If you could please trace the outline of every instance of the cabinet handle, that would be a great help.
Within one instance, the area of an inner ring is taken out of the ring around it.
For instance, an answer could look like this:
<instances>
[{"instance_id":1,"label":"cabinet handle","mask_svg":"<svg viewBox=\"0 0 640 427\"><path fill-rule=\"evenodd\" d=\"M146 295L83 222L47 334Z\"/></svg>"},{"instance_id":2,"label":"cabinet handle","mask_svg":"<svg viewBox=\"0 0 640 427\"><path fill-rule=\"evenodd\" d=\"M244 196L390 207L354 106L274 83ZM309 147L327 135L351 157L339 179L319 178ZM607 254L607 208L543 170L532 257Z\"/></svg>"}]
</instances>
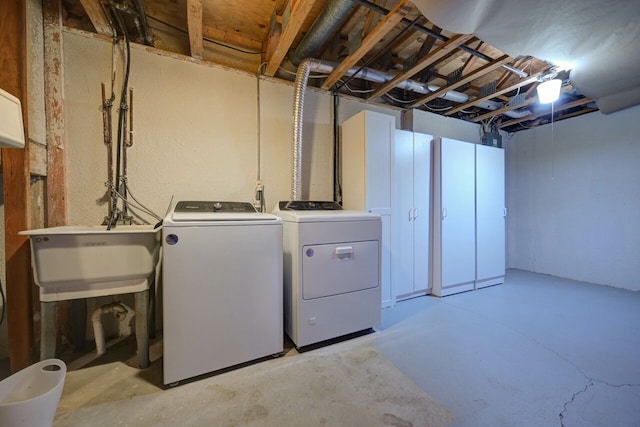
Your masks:
<instances>
[{"instance_id":1,"label":"cabinet handle","mask_svg":"<svg viewBox=\"0 0 640 427\"><path fill-rule=\"evenodd\" d=\"M418 216L418 208L414 208L413 211L414 211L413 214L413 219L415 220Z\"/></svg>"},{"instance_id":2,"label":"cabinet handle","mask_svg":"<svg viewBox=\"0 0 640 427\"><path fill-rule=\"evenodd\" d=\"M442 219L446 218L447 216L447 210L446 208L442 208Z\"/></svg>"},{"instance_id":3,"label":"cabinet handle","mask_svg":"<svg viewBox=\"0 0 640 427\"><path fill-rule=\"evenodd\" d=\"M411 207L408 211L408 219L410 222L413 218L412 217L412 210Z\"/></svg>"},{"instance_id":4,"label":"cabinet handle","mask_svg":"<svg viewBox=\"0 0 640 427\"><path fill-rule=\"evenodd\" d=\"M507 208L505 208L507 207L503 208L503 217L506 217L507 215Z\"/></svg>"}]
</instances>

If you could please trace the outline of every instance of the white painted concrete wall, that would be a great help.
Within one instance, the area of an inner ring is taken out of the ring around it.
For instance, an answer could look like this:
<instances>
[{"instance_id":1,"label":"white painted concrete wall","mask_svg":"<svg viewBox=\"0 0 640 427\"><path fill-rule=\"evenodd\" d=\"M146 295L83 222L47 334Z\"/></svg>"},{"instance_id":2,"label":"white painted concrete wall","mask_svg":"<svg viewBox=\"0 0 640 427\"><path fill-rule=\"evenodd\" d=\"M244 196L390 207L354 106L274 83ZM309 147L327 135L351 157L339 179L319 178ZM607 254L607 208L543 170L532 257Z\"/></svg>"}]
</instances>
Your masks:
<instances>
[{"instance_id":1,"label":"white painted concrete wall","mask_svg":"<svg viewBox=\"0 0 640 427\"><path fill-rule=\"evenodd\" d=\"M257 81L254 75L161 55L136 45L132 49L130 84L134 89L135 141L129 152L129 180L134 196L163 217L172 195L175 201L190 199L252 201L258 170ZM108 209L100 199L106 191L106 152L103 140L100 92L100 82L108 83L111 65L111 43L67 31L64 35L65 51L65 108L67 131L67 148L68 208L70 224L99 224ZM267 209L271 210L277 201L290 198L292 86L261 80L260 165L261 177L265 184ZM333 149L330 98L309 90L305 102L303 196L318 199L332 199ZM119 62L118 77L123 72ZM117 117L114 107L114 126Z\"/></svg>"},{"instance_id":2,"label":"white painted concrete wall","mask_svg":"<svg viewBox=\"0 0 640 427\"><path fill-rule=\"evenodd\" d=\"M507 215L508 267L640 291L640 169L640 106L606 116L598 112L556 123L549 125L518 133L506 143L507 157Z\"/></svg>"}]
</instances>

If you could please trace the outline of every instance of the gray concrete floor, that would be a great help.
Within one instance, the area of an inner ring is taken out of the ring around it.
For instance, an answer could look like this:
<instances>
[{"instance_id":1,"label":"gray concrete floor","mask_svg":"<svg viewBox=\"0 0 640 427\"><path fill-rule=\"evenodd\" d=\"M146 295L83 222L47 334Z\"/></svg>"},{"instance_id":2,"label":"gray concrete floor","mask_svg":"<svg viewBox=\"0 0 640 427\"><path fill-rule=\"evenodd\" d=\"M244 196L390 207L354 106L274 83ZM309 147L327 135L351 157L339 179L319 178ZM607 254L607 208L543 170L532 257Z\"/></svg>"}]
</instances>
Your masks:
<instances>
[{"instance_id":1,"label":"gray concrete floor","mask_svg":"<svg viewBox=\"0 0 640 427\"><path fill-rule=\"evenodd\" d=\"M383 312L383 323L374 347L456 417L455 426L640 426L640 293L520 271L509 271L504 285L442 298L422 297L400 303L394 308Z\"/></svg>"},{"instance_id":2,"label":"gray concrete floor","mask_svg":"<svg viewBox=\"0 0 640 427\"><path fill-rule=\"evenodd\" d=\"M383 312L383 323L374 334L300 354L289 348L286 357L240 368L235 373L282 369L299 359L313 359L327 352L346 353L368 345L380 355L381 364L400 371L427 396L439 403L454 416L453 426L582 426L640 426L640 293L520 271L512 270L503 285L441 298L427 296L404 301ZM83 410L90 413L92 407L106 410L107 405L137 398L164 399L171 392L171 399L187 396L211 378L169 390L161 390L161 340L152 343L152 367L143 371L135 369L134 341L130 339L110 348L105 356L97 359L88 354L69 362L70 371L59 410L71 411L80 408L74 416L80 417ZM95 375L110 390L108 394L92 397L83 392L83 386L95 381ZM70 421L83 419L69 416L66 424L61 417L55 425L76 425ZM287 405L296 406L296 394L287 398ZM379 425L412 425L392 423L389 418ZM218 376L218 380L233 383L228 377ZM126 359L125 363L117 363L118 358ZM120 404L118 411L128 408ZM401 388L411 390L405 383ZM313 375L305 381L313 382Z\"/></svg>"}]
</instances>

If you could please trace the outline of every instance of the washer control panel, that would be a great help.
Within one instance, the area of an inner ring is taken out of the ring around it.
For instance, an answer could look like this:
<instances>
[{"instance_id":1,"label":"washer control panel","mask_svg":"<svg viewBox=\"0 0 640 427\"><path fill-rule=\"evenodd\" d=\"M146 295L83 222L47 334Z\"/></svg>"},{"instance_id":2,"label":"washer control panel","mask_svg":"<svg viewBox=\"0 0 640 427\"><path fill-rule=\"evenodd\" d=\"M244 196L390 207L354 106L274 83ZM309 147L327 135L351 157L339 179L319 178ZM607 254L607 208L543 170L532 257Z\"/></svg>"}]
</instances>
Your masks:
<instances>
[{"instance_id":1,"label":"washer control panel","mask_svg":"<svg viewBox=\"0 0 640 427\"><path fill-rule=\"evenodd\" d=\"M188 212L199 213L255 213L257 212L251 203L243 202L210 201L209 201L179 201L175 207L174 212L184 213Z\"/></svg>"},{"instance_id":2,"label":"washer control panel","mask_svg":"<svg viewBox=\"0 0 640 427\"><path fill-rule=\"evenodd\" d=\"M342 206L337 202L333 201L280 201L279 204L279 210L306 211L333 210L343 210Z\"/></svg>"}]
</instances>

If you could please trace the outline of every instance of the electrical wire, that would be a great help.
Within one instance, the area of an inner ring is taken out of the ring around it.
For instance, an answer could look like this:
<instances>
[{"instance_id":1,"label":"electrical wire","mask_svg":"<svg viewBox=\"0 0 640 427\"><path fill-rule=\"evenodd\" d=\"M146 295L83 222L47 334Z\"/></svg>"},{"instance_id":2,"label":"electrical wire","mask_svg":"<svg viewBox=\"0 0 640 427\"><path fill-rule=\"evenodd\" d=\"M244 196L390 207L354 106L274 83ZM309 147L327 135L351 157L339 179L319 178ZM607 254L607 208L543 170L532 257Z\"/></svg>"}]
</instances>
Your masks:
<instances>
[{"instance_id":1,"label":"electrical wire","mask_svg":"<svg viewBox=\"0 0 640 427\"><path fill-rule=\"evenodd\" d=\"M208 42L214 44L230 49L243 53L253 55L261 55L267 52L261 51L250 51L242 49L205 37L203 37L203 40ZM189 32L179 27L157 18L149 15L146 17L153 20L185 34Z\"/></svg>"},{"instance_id":2,"label":"electrical wire","mask_svg":"<svg viewBox=\"0 0 640 427\"><path fill-rule=\"evenodd\" d=\"M401 100L397 98L396 98L388 93L385 93L385 96L394 101L398 103L407 104L409 104L415 102L415 100Z\"/></svg>"},{"instance_id":3,"label":"electrical wire","mask_svg":"<svg viewBox=\"0 0 640 427\"><path fill-rule=\"evenodd\" d=\"M426 104L423 104L426 108L432 111L438 112L443 111L447 111L453 108L452 106L440 108L431 107L425 103Z\"/></svg>"},{"instance_id":4,"label":"electrical wire","mask_svg":"<svg viewBox=\"0 0 640 427\"><path fill-rule=\"evenodd\" d=\"M348 83L345 83L344 86L349 92L354 93L363 93L361 94L371 93L375 91L377 89L354 89L349 86ZM339 80L342 81L342 79Z\"/></svg>"},{"instance_id":5,"label":"electrical wire","mask_svg":"<svg viewBox=\"0 0 640 427\"><path fill-rule=\"evenodd\" d=\"M324 78L328 77L329 74L310 74L308 78ZM282 72L295 76L297 75L297 72L293 72L282 67L277 68Z\"/></svg>"}]
</instances>

